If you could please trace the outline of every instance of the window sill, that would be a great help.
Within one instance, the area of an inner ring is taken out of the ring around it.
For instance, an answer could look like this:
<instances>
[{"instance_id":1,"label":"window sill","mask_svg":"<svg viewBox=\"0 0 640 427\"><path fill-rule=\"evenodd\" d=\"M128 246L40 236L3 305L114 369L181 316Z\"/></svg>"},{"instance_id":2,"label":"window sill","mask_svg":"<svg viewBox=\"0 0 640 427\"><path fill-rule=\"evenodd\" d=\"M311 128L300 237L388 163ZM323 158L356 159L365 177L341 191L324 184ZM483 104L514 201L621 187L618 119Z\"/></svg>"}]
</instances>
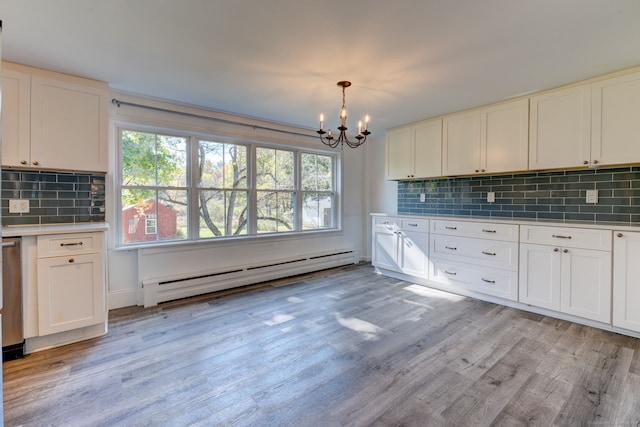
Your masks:
<instances>
[{"instance_id":1,"label":"window sill","mask_svg":"<svg viewBox=\"0 0 640 427\"><path fill-rule=\"evenodd\" d=\"M245 236L236 236L220 238L214 238L198 240L190 240L159 242L115 246L113 250L118 251L147 250L151 253L157 253L190 248L200 246L211 246L240 245L261 243L280 242L288 240L297 240L331 236L344 234L342 229L330 229L326 230L312 230L300 232L280 234L276 233Z\"/></svg>"}]
</instances>

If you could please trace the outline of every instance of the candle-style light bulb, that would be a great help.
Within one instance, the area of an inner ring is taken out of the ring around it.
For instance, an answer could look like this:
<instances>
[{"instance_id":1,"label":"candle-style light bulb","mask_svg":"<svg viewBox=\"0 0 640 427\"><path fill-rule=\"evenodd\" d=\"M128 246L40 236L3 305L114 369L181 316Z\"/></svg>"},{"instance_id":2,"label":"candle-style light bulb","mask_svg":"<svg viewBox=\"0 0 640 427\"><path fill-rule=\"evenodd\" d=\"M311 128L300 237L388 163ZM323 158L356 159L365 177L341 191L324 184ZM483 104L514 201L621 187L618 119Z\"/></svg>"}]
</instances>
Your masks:
<instances>
[{"instance_id":1,"label":"candle-style light bulb","mask_svg":"<svg viewBox=\"0 0 640 427\"><path fill-rule=\"evenodd\" d=\"M331 129L329 129L328 132L328 137L330 138L332 136Z\"/></svg>"},{"instance_id":2,"label":"candle-style light bulb","mask_svg":"<svg viewBox=\"0 0 640 427\"><path fill-rule=\"evenodd\" d=\"M359 121L358 124L358 135L362 134L361 133L362 125L362 121Z\"/></svg>"},{"instance_id":3,"label":"candle-style light bulb","mask_svg":"<svg viewBox=\"0 0 640 427\"><path fill-rule=\"evenodd\" d=\"M369 130L368 129L369 119L369 115L366 115L365 118L365 131Z\"/></svg>"},{"instance_id":4,"label":"candle-style light bulb","mask_svg":"<svg viewBox=\"0 0 640 427\"><path fill-rule=\"evenodd\" d=\"M320 130L324 129L323 128L324 116L323 114L320 114Z\"/></svg>"}]
</instances>

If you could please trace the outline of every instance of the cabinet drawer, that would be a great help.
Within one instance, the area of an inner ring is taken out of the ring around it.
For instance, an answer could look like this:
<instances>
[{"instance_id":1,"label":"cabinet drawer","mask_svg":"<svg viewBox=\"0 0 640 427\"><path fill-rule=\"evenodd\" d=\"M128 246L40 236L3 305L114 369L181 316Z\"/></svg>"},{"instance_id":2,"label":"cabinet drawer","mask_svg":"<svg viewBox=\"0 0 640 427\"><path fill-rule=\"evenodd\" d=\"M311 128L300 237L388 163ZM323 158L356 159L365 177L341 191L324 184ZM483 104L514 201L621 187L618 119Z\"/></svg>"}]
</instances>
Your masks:
<instances>
[{"instance_id":1,"label":"cabinet drawer","mask_svg":"<svg viewBox=\"0 0 640 427\"><path fill-rule=\"evenodd\" d=\"M520 239L522 243L528 243L559 246L565 247L600 250L610 251L612 247L612 232L609 230L585 229L581 228L536 226L520 226Z\"/></svg>"},{"instance_id":2,"label":"cabinet drawer","mask_svg":"<svg viewBox=\"0 0 640 427\"><path fill-rule=\"evenodd\" d=\"M413 231L429 233L429 220L421 219L400 219L400 229L404 231Z\"/></svg>"},{"instance_id":3,"label":"cabinet drawer","mask_svg":"<svg viewBox=\"0 0 640 427\"><path fill-rule=\"evenodd\" d=\"M432 220L431 232L438 234L466 237L471 237L495 240L518 242L518 225L477 222L454 221L438 220Z\"/></svg>"},{"instance_id":4,"label":"cabinet drawer","mask_svg":"<svg viewBox=\"0 0 640 427\"><path fill-rule=\"evenodd\" d=\"M442 261L437 259L431 261L430 280L445 285L462 288L476 292L516 301L518 296L518 273L514 271L510 271L474 266L457 262Z\"/></svg>"},{"instance_id":5,"label":"cabinet drawer","mask_svg":"<svg viewBox=\"0 0 640 427\"><path fill-rule=\"evenodd\" d=\"M430 244L431 256L451 260L476 264L480 265L517 271L518 265L518 243L514 242L507 242L484 239L479 239L441 235L431 235Z\"/></svg>"},{"instance_id":6,"label":"cabinet drawer","mask_svg":"<svg viewBox=\"0 0 640 427\"><path fill-rule=\"evenodd\" d=\"M71 255L72 254L84 254L102 252L103 250L104 233L79 233L75 234L44 235L37 237L37 248L38 258L42 258Z\"/></svg>"},{"instance_id":7,"label":"cabinet drawer","mask_svg":"<svg viewBox=\"0 0 640 427\"><path fill-rule=\"evenodd\" d=\"M373 219L373 227L381 227L390 229L395 228L399 228L400 223L400 219L395 217L381 216L374 216Z\"/></svg>"}]
</instances>

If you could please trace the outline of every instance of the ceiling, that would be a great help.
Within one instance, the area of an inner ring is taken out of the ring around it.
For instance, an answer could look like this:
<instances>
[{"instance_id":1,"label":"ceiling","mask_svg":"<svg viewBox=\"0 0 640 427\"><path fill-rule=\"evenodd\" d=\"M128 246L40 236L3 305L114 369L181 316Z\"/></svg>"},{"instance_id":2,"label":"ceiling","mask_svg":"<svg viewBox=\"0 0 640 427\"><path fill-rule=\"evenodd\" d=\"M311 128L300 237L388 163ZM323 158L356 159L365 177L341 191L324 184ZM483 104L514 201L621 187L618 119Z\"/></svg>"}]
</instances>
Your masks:
<instances>
[{"instance_id":1,"label":"ceiling","mask_svg":"<svg viewBox=\"0 0 640 427\"><path fill-rule=\"evenodd\" d=\"M351 129L363 114L370 113L374 132L414 121L576 81L640 64L640 0L193 0L0 0L0 18L3 22L2 56L6 60L106 81L114 89L311 128L317 126L319 113L325 113L326 127L336 127L341 99L339 80L353 81L346 98Z\"/></svg>"}]
</instances>

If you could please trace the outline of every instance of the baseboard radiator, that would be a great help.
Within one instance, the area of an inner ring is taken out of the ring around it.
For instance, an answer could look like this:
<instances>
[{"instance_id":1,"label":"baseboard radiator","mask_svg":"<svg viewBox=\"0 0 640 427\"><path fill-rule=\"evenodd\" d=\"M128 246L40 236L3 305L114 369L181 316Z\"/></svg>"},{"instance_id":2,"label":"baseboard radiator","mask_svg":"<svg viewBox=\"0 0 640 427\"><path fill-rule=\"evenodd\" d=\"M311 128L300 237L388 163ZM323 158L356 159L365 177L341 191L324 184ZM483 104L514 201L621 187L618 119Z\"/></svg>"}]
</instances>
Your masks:
<instances>
[{"instance_id":1,"label":"baseboard radiator","mask_svg":"<svg viewBox=\"0 0 640 427\"><path fill-rule=\"evenodd\" d=\"M144 306L148 307L157 305L159 303L247 285L278 279L340 266L359 263L359 256L353 248L329 252L305 255L259 263L233 266L225 266L225 268L206 271L199 271L186 275L148 278L142 281Z\"/></svg>"}]
</instances>

